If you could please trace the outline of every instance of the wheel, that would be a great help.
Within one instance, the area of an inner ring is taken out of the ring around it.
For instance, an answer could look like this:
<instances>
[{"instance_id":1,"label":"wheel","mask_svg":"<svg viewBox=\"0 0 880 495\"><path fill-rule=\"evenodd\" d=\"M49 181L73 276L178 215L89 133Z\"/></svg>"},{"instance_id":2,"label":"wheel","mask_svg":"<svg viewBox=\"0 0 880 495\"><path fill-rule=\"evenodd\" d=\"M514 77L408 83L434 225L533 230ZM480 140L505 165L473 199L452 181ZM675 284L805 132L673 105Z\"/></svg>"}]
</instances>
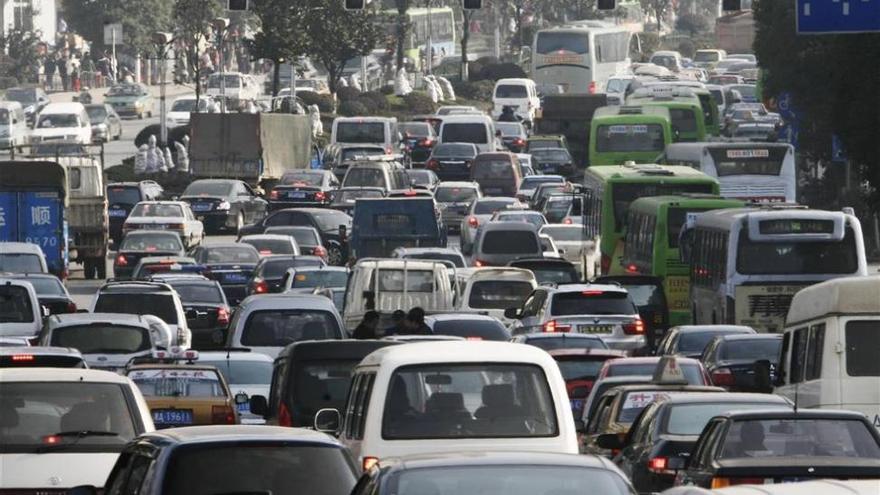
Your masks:
<instances>
[{"instance_id":1,"label":"wheel","mask_svg":"<svg viewBox=\"0 0 880 495\"><path fill-rule=\"evenodd\" d=\"M96 267L92 259L85 259L83 262L84 279L90 280L95 277L95 273Z\"/></svg>"},{"instance_id":2,"label":"wheel","mask_svg":"<svg viewBox=\"0 0 880 495\"><path fill-rule=\"evenodd\" d=\"M148 113L148 118L152 118L153 117L153 113L154 112L150 111Z\"/></svg>"},{"instance_id":3,"label":"wheel","mask_svg":"<svg viewBox=\"0 0 880 495\"><path fill-rule=\"evenodd\" d=\"M105 280L107 277L107 261L103 257L95 258L95 264L97 276L98 279Z\"/></svg>"},{"instance_id":4,"label":"wheel","mask_svg":"<svg viewBox=\"0 0 880 495\"><path fill-rule=\"evenodd\" d=\"M235 230L236 234L238 235L243 227L244 225L244 217L243 212L239 211L239 212L236 217Z\"/></svg>"},{"instance_id":5,"label":"wheel","mask_svg":"<svg viewBox=\"0 0 880 495\"><path fill-rule=\"evenodd\" d=\"M328 263L332 266L342 266L345 262L343 253L341 247L337 245L331 245L328 250Z\"/></svg>"}]
</instances>

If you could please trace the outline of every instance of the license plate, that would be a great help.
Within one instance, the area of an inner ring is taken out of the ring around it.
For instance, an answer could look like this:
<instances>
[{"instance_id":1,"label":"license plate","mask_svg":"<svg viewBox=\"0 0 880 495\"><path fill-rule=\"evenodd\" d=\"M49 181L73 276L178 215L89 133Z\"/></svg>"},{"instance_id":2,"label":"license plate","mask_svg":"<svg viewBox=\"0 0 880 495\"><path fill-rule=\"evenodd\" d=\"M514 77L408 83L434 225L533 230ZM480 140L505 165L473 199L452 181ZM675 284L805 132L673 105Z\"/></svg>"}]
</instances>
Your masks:
<instances>
[{"instance_id":1,"label":"license plate","mask_svg":"<svg viewBox=\"0 0 880 495\"><path fill-rule=\"evenodd\" d=\"M584 404L584 399L570 399L571 408L573 412L580 412L583 410Z\"/></svg>"},{"instance_id":2,"label":"license plate","mask_svg":"<svg viewBox=\"0 0 880 495\"><path fill-rule=\"evenodd\" d=\"M248 278L245 274L237 273L229 273L225 274L223 278L225 282L232 283L242 283L247 282Z\"/></svg>"},{"instance_id":3,"label":"license plate","mask_svg":"<svg viewBox=\"0 0 880 495\"><path fill-rule=\"evenodd\" d=\"M604 334L609 333L613 333L613 326L609 325L583 325L579 326L579 333L600 333Z\"/></svg>"},{"instance_id":4,"label":"license plate","mask_svg":"<svg viewBox=\"0 0 880 495\"><path fill-rule=\"evenodd\" d=\"M119 209L121 210L110 210L107 214L111 217L126 217L128 213L124 210Z\"/></svg>"},{"instance_id":5,"label":"license plate","mask_svg":"<svg viewBox=\"0 0 880 495\"><path fill-rule=\"evenodd\" d=\"M140 227L141 228L145 230L165 230L165 225L149 224L145 224Z\"/></svg>"},{"instance_id":6,"label":"license plate","mask_svg":"<svg viewBox=\"0 0 880 495\"><path fill-rule=\"evenodd\" d=\"M249 413L250 411L249 407L249 403L244 403L240 404L237 404L237 408L239 413Z\"/></svg>"},{"instance_id":7,"label":"license plate","mask_svg":"<svg viewBox=\"0 0 880 495\"><path fill-rule=\"evenodd\" d=\"M160 425L180 425L184 424L188 425L193 423L193 414L191 410L165 409L151 410L154 423Z\"/></svg>"},{"instance_id":8,"label":"license plate","mask_svg":"<svg viewBox=\"0 0 880 495\"><path fill-rule=\"evenodd\" d=\"M197 211L201 212L210 211L212 207L213 206L209 203L197 203L192 206L193 211Z\"/></svg>"},{"instance_id":9,"label":"license plate","mask_svg":"<svg viewBox=\"0 0 880 495\"><path fill-rule=\"evenodd\" d=\"M293 199L303 199L307 196L305 192L292 192L288 194L288 198L289 197Z\"/></svg>"}]
</instances>

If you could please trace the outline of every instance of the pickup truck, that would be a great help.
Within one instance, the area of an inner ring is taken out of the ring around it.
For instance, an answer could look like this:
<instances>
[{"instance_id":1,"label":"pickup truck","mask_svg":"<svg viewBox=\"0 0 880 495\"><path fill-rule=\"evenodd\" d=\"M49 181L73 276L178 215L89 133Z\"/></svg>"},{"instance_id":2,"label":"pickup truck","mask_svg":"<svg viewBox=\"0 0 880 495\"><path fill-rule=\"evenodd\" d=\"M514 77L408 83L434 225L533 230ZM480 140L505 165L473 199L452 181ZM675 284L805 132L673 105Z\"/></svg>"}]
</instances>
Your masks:
<instances>
[{"instance_id":1,"label":"pickup truck","mask_svg":"<svg viewBox=\"0 0 880 495\"><path fill-rule=\"evenodd\" d=\"M43 250L50 273L63 279L67 277L69 271L67 209L68 204L67 189L67 169L60 164L49 161L13 161L0 161L0 242L26 242L38 245Z\"/></svg>"}]
</instances>

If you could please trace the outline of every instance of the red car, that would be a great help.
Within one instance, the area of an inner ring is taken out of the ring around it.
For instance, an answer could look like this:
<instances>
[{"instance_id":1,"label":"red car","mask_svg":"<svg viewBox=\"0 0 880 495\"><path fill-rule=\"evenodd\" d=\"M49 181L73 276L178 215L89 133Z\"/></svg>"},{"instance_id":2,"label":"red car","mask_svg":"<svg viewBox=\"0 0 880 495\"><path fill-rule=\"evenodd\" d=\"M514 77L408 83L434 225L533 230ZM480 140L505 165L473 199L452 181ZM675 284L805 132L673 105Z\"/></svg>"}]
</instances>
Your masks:
<instances>
[{"instance_id":1,"label":"red car","mask_svg":"<svg viewBox=\"0 0 880 495\"><path fill-rule=\"evenodd\" d=\"M600 370L606 361L625 357L627 355L622 351L599 349L570 348L572 349L558 349L547 351L556 360L565 381L568 394L574 418L581 418L585 403Z\"/></svg>"}]
</instances>

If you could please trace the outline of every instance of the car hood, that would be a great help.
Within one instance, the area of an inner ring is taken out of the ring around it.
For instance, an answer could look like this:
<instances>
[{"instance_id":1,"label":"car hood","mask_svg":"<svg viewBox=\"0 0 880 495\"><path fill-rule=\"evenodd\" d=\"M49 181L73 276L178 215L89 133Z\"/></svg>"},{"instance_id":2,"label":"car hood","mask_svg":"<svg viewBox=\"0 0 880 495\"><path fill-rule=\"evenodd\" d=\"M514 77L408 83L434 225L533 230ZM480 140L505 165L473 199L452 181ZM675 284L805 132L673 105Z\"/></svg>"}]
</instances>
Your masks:
<instances>
[{"instance_id":1,"label":"car hood","mask_svg":"<svg viewBox=\"0 0 880 495\"><path fill-rule=\"evenodd\" d=\"M144 96L108 96L104 98L106 103L133 103L147 98Z\"/></svg>"},{"instance_id":2,"label":"car hood","mask_svg":"<svg viewBox=\"0 0 880 495\"><path fill-rule=\"evenodd\" d=\"M0 470L3 474L2 483L3 488L37 488L60 489L83 485L103 486L118 457L119 453L44 453L40 454L0 454Z\"/></svg>"}]
</instances>

